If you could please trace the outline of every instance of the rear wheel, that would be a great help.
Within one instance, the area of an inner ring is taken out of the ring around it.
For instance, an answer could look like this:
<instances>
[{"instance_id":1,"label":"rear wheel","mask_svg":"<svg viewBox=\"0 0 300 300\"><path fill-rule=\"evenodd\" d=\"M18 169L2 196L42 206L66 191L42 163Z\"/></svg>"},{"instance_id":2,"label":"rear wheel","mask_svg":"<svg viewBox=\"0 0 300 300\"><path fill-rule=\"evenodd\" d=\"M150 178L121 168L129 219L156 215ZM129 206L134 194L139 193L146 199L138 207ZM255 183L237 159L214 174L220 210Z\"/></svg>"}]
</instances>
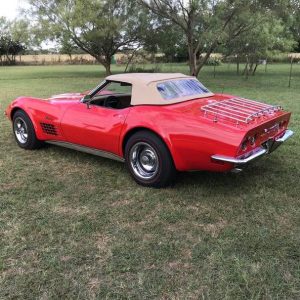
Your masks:
<instances>
[{"instance_id":1,"label":"rear wheel","mask_svg":"<svg viewBox=\"0 0 300 300\"><path fill-rule=\"evenodd\" d=\"M143 186L154 187L163 187L169 185L176 175L176 170L170 152L165 144L158 136L151 132L147 131L139 131L129 138L125 148L125 153L126 165L135 181Z\"/></svg>"},{"instance_id":2,"label":"rear wheel","mask_svg":"<svg viewBox=\"0 0 300 300\"><path fill-rule=\"evenodd\" d=\"M13 130L15 138L19 146L24 149L28 149L32 150L38 148L39 148L43 145L42 141L38 140L36 136L33 124L28 115L22 110L19 110L14 113L13 118Z\"/></svg>"}]
</instances>

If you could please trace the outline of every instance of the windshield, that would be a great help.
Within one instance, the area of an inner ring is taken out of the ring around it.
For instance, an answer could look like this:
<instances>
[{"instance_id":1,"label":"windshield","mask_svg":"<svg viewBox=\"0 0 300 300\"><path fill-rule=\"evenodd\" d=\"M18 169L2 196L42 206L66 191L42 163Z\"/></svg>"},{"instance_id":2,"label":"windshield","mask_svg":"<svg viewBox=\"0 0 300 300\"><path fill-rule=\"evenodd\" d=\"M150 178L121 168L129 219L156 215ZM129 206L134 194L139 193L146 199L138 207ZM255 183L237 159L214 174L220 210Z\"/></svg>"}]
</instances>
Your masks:
<instances>
[{"instance_id":1,"label":"windshield","mask_svg":"<svg viewBox=\"0 0 300 300\"><path fill-rule=\"evenodd\" d=\"M98 93L99 94L127 94L131 95L131 92L132 88L131 84L124 83L118 82L110 82L102 88Z\"/></svg>"},{"instance_id":2,"label":"windshield","mask_svg":"<svg viewBox=\"0 0 300 300\"><path fill-rule=\"evenodd\" d=\"M182 97L195 96L202 94L210 93L210 91L205 87L196 79L177 79L179 80L175 80L165 81L157 84L157 89L165 100L171 100Z\"/></svg>"}]
</instances>

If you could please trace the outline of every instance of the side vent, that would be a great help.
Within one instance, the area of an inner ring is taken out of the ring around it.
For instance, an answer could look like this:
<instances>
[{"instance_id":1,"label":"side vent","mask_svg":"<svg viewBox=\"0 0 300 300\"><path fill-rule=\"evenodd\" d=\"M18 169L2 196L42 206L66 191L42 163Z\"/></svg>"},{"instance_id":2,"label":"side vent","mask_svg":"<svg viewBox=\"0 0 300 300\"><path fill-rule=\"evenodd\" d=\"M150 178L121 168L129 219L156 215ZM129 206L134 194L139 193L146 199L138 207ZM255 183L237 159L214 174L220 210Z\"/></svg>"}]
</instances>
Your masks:
<instances>
[{"instance_id":1,"label":"side vent","mask_svg":"<svg viewBox=\"0 0 300 300\"><path fill-rule=\"evenodd\" d=\"M58 134L56 128L53 124L44 123L40 123L42 129L44 133L45 133L49 135L53 135L57 136Z\"/></svg>"}]
</instances>

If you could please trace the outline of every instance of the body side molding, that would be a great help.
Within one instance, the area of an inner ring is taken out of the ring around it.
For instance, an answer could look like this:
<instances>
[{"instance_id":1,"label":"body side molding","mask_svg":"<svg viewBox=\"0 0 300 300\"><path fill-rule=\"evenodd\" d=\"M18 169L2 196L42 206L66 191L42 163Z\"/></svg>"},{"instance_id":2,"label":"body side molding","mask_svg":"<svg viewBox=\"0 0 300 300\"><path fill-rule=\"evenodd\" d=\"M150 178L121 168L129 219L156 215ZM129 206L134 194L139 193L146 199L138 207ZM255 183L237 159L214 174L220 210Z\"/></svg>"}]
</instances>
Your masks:
<instances>
[{"instance_id":1,"label":"body side molding","mask_svg":"<svg viewBox=\"0 0 300 300\"><path fill-rule=\"evenodd\" d=\"M75 144L67 142L57 141L52 140L50 141L44 141L47 142L47 143L55 145L60 146L74 150L75 150L98 156L115 160L120 162L124 162L125 160L124 158L112 153L104 151L97 149L91 148L77 144Z\"/></svg>"}]
</instances>

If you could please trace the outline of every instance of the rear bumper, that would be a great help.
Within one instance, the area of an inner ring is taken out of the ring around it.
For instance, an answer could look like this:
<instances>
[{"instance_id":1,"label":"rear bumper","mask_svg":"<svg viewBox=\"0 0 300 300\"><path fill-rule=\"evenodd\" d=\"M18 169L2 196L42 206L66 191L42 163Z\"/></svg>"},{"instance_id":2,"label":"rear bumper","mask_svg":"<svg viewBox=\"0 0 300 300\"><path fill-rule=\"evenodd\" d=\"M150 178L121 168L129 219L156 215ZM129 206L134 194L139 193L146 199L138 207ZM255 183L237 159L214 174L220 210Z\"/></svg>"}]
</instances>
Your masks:
<instances>
[{"instance_id":1,"label":"rear bumper","mask_svg":"<svg viewBox=\"0 0 300 300\"><path fill-rule=\"evenodd\" d=\"M245 157L244 155L239 157L233 157L221 155L215 155L211 156L212 160L226 163L231 163L237 166L239 166L244 165L253 161L260 157L270 153L272 152L279 146L284 142L290 138L294 133L290 130L286 130L284 134L284 135L279 138L271 139L264 143L263 146L257 148L252 151Z\"/></svg>"}]
</instances>

